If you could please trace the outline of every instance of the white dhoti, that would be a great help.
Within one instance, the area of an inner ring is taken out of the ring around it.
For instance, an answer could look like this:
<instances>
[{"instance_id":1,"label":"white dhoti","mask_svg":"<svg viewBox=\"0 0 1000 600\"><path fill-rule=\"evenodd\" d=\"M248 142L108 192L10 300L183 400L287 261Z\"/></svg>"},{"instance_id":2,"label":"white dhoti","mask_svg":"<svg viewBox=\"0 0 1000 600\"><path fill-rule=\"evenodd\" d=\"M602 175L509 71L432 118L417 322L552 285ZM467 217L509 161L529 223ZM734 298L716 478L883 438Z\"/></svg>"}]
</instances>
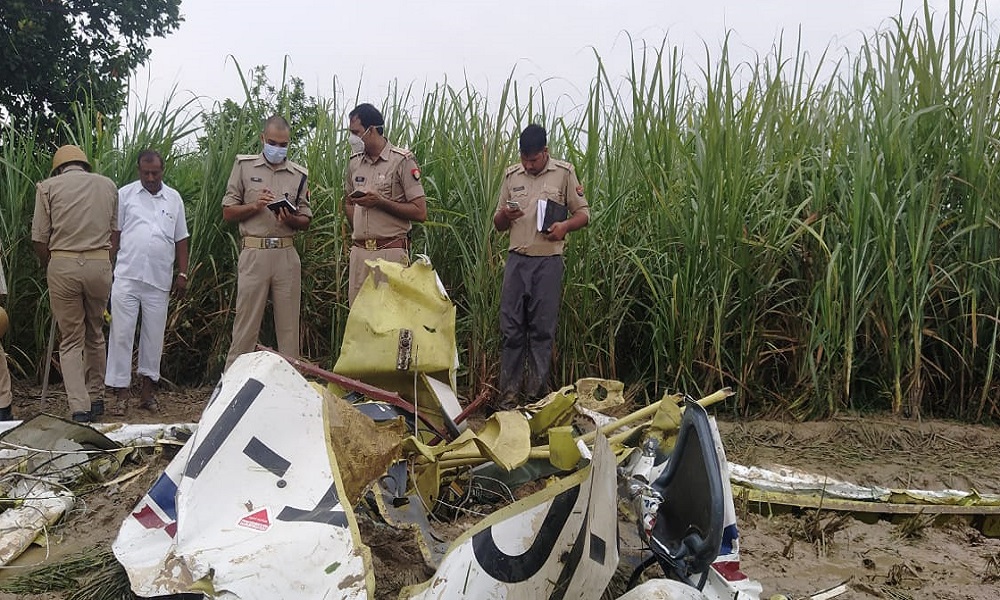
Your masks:
<instances>
[{"instance_id":1,"label":"white dhoti","mask_svg":"<svg viewBox=\"0 0 1000 600\"><path fill-rule=\"evenodd\" d=\"M141 311L141 324L139 330L139 351L137 372L155 382L159 380L164 334L168 311L169 292L140 281L124 278L116 278L113 283L111 295L111 321L105 382L107 386L118 388L130 387L131 380L131 367L136 326Z\"/></svg>"}]
</instances>

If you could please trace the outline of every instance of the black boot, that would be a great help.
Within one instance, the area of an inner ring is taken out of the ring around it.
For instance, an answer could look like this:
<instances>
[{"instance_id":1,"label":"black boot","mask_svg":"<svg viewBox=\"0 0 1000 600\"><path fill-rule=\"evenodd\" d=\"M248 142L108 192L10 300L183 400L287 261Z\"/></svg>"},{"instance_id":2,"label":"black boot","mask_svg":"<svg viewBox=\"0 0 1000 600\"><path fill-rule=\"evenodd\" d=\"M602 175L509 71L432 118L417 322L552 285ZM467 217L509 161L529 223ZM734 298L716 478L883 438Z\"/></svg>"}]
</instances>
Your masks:
<instances>
[{"instance_id":1,"label":"black boot","mask_svg":"<svg viewBox=\"0 0 1000 600\"><path fill-rule=\"evenodd\" d=\"M496 407L497 411L510 411L518 409L520 404L519 399L519 394L516 392L506 392L500 396L499 400Z\"/></svg>"},{"instance_id":2,"label":"black boot","mask_svg":"<svg viewBox=\"0 0 1000 600\"><path fill-rule=\"evenodd\" d=\"M0 408L0 421L11 421L15 420L13 415L11 405L6 407Z\"/></svg>"}]
</instances>

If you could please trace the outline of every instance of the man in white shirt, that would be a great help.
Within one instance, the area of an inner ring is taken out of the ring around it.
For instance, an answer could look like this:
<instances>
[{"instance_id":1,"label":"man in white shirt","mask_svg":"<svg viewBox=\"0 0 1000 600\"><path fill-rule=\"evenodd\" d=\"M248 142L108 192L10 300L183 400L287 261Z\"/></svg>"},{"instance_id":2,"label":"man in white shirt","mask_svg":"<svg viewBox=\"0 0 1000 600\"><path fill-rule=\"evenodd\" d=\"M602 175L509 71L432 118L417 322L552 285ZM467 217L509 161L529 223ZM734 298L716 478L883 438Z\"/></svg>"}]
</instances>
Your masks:
<instances>
[{"instance_id":1,"label":"man in white shirt","mask_svg":"<svg viewBox=\"0 0 1000 600\"><path fill-rule=\"evenodd\" d=\"M137 371L143 378L139 408L156 411L158 407L154 394L154 387L160 376L160 365L170 292L179 297L186 291L188 278L188 233L183 202L177 191L162 183L164 166L162 156L154 150L144 150L138 157L138 180L119 189L118 219L120 242L111 294L111 321L105 384L117 390L111 413L116 416L125 416L128 405L134 337L140 309L142 317ZM176 277L172 274L175 260L178 268Z\"/></svg>"}]
</instances>

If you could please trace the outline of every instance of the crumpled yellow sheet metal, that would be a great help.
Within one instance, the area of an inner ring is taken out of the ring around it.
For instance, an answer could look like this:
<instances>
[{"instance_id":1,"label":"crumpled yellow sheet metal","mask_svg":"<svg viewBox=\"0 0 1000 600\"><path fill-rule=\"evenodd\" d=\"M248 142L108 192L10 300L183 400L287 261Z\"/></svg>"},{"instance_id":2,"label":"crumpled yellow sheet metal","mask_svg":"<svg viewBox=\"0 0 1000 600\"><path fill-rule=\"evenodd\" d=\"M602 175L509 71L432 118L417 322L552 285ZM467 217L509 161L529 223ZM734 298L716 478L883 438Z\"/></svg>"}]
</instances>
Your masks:
<instances>
[{"instance_id":1,"label":"crumpled yellow sheet metal","mask_svg":"<svg viewBox=\"0 0 1000 600\"><path fill-rule=\"evenodd\" d=\"M537 401L524 407L525 411L532 415L529 421L533 437L544 436L546 431L553 427L561 427L571 425L578 412L588 416L625 404L624 385L621 381L598 378L581 378L571 385L567 385Z\"/></svg>"},{"instance_id":2,"label":"crumpled yellow sheet metal","mask_svg":"<svg viewBox=\"0 0 1000 600\"><path fill-rule=\"evenodd\" d=\"M573 435L573 427L553 427L548 429L549 457L550 464L557 468L565 471L570 470L576 467L581 459L582 455L577 445Z\"/></svg>"},{"instance_id":3,"label":"crumpled yellow sheet metal","mask_svg":"<svg viewBox=\"0 0 1000 600\"><path fill-rule=\"evenodd\" d=\"M577 395L573 386L566 386L550 394L541 400L524 408L529 412L535 412L529 421L532 436L541 436L550 428L570 425L576 412Z\"/></svg>"},{"instance_id":4,"label":"crumpled yellow sheet metal","mask_svg":"<svg viewBox=\"0 0 1000 600\"><path fill-rule=\"evenodd\" d=\"M679 429L681 420L681 409L680 404L683 398L678 395L674 395L664 394L652 419L650 428L663 434L675 432Z\"/></svg>"},{"instance_id":5,"label":"crumpled yellow sheet metal","mask_svg":"<svg viewBox=\"0 0 1000 600\"><path fill-rule=\"evenodd\" d=\"M478 432L467 430L450 443L429 446L412 437L403 441L403 451L408 454L418 454L424 459L423 463L436 462L443 464L466 462L474 462L478 459L492 461L505 470L509 471L521 466L527 461L531 446L530 426L523 415L514 411L501 411L492 415Z\"/></svg>"},{"instance_id":6,"label":"crumpled yellow sheet metal","mask_svg":"<svg viewBox=\"0 0 1000 600\"><path fill-rule=\"evenodd\" d=\"M434 270L428 262L419 261L407 266L381 260L369 261L374 271L365 281L349 312L342 347L333 372L366 381L373 375L398 373L412 383L413 372L423 372L452 383L456 366L455 324L456 308L440 287ZM406 330L410 334L408 356L401 356L401 334Z\"/></svg>"},{"instance_id":7,"label":"crumpled yellow sheet metal","mask_svg":"<svg viewBox=\"0 0 1000 600\"><path fill-rule=\"evenodd\" d=\"M580 435L574 435L574 427L556 424L566 420L570 421L579 409L591 414L597 413L577 406L576 391L569 385L530 407L524 407L524 412L537 411L531 423L521 411L500 411L489 418L479 433L468 430L451 443L431 446L412 436L403 441L402 450L412 466L413 484L427 506L432 506L440 494L442 480L453 469L494 462L500 470L510 473L533 459L546 460L560 471L574 470L590 451L586 449L598 438L613 433L607 442L618 462L626 460L637 448L643 432L671 442L663 448L671 447L681 409L677 404L678 396L665 395L660 401L623 417L602 423L596 430ZM698 401L704 406L722 400L732 393L726 388ZM544 440L548 442L543 445L530 445ZM539 434L533 435L536 427Z\"/></svg>"},{"instance_id":8,"label":"crumpled yellow sheet metal","mask_svg":"<svg viewBox=\"0 0 1000 600\"><path fill-rule=\"evenodd\" d=\"M577 396L577 402L583 407L599 411L608 409L625 403L624 390L624 383L620 381L598 378L582 378L577 381L575 385Z\"/></svg>"}]
</instances>

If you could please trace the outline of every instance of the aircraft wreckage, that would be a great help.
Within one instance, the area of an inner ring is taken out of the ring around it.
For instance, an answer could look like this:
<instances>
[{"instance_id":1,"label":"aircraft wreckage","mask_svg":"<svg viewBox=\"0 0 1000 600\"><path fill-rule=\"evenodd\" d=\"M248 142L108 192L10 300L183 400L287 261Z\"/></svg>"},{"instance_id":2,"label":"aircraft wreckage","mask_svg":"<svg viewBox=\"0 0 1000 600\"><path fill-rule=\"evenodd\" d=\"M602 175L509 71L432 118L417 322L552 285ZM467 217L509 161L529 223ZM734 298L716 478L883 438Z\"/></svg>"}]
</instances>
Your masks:
<instances>
[{"instance_id":1,"label":"aircraft wreckage","mask_svg":"<svg viewBox=\"0 0 1000 600\"><path fill-rule=\"evenodd\" d=\"M627 514L636 526L624 529L648 548L649 560L633 560L631 583L622 586L622 598L758 598L760 586L739 572L735 516L721 441L703 406L726 397L725 390L698 402L672 397L616 420L599 411L622 401L620 383L586 379L523 411L499 411L475 427L469 426L455 395L455 311L428 264L419 262L408 268L384 262L365 284L349 317L342 351L333 373L302 369L326 381L312 384L294 367L305 367L266 351L243 356L224 374L195 432L125 522L113 547L137 594L145 597L190 592L226 599L374 598L380 576L362 531L362 520L408 533L432 576L401 589L397 597L418 600L466 598L600 598L622 566L619 514ZM461 518L460 533L447 540L436 523ZM639 582L655 561L668 577ZM535 491L517 496L522 484L533 484Z\"/></svg>"},{"instance_id":2,"label":"aircraft wreckage","mask_svg":"<svg viewBox=\"0 0 1000 600\"><path fill-rule=\"evenodd\" d=\"M518 411L503 411L470 424L455 395L455 311L429 264L420 261L407 268L379 261L377 274L367 280L350 314L339 360L331 373L266 350L241 356L223 376L197 424L165 470L124 521L112 548L136 596L151 597L190 593L228 600L287 599L554 599L645 598L758 600L762 587L739 570L739 543L728 464L717 429L704 408L732 394L724 389L700 400L671 396L623 416L622 383L586 378ZM107 435L44 414L0 435L13 455L46 445L119 456L130 435L147 441L158 434L128 425ZM11 518L28 533L6 539L12 557L73 501L60 485L22 459L19 468L33 472L31 482L47 481L42 499L23 496L27 512ZM406 577L390 577L389 569L410 567ZM754 485L743 472L740 485Z\"/></svg>"}]
</instances>

